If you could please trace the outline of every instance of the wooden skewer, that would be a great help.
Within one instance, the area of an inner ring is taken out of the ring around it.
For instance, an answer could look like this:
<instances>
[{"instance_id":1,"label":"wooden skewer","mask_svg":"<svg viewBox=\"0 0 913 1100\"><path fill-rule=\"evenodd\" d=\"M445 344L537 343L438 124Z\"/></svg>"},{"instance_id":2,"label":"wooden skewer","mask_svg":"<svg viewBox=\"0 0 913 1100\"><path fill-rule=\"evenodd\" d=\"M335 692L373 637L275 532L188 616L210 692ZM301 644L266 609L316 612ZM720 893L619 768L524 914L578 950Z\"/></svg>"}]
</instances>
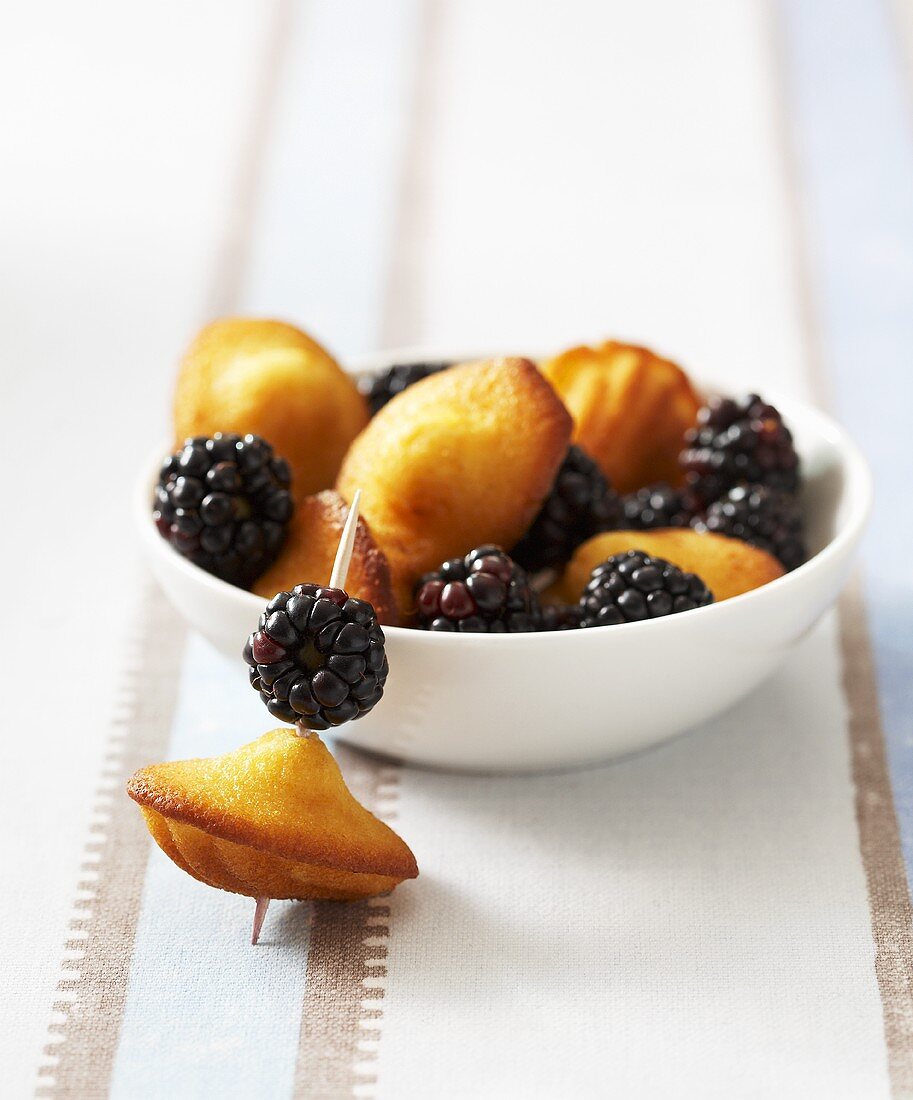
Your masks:
<instances>
[{"instance_id":1,"label":"wooden skewer","mask_svg":"<svg viewBox=\"0 0 913 1100\"><path fill-rule=\"evenodd\" d=\"M352 556L357 529L357 524L361 491L357 490L354 495L349 509L336 554L328 587L335 588L344 588ZM252 946L257 944L271 899L267 897L257 897L251 939ZM311 732L297 727L303 736L308 736Z\"/></svg>"},{"instance_id":2,"label":"wooden skewer","mask_svg":"<svg viewBox=\"0 0 913 1100\"><path fill-rule=\"evenodd\" d=\"M344 588L353 552L357 528L361 490L356 490L349 509L337 551L328 587Z\"/></svg>"}]
</instances>

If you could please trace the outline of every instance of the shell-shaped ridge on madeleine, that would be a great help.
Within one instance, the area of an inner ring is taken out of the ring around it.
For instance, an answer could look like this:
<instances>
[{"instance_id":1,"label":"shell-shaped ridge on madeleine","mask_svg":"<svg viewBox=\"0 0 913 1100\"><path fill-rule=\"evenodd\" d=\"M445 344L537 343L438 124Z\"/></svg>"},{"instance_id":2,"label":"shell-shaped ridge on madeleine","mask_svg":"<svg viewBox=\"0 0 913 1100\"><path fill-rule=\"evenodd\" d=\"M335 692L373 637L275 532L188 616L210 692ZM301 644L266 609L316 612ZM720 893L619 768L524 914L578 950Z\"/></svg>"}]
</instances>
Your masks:
<instances>
[{"instance_id":1,"label":"shell-shaped ridge on madeleine","mask_svg":"<svg viewBox=\"0 0 913 1100\"><path fill-rule=\"evenodd\" d=\"M164 763L138 770L128 782L128 794L140 805L153 838L181 869L213 886L254 897L354 899L388 891L404 879L416 877L418 870L412 851L396 833L362 806L349 790L332 755L317 735L303 737L288 728L279 728L238 749L216 757Z\"/></svg>"},{"instance_id":2,"label":"shell-shaped ridge on madeleine","mask_svg":"<svg viewBox=\"0 0 913 1100\"><path fill-rule=\"evenodd\" d=\"M595 346L575 347L542 364L542 370L574 417L574 441L595 459L618 491L625 493L655 482L682 483L682 475L678 461L685 431L694 424L701 400L683 369L643 347L611 341Z\"/></svg>"}]
</instances>

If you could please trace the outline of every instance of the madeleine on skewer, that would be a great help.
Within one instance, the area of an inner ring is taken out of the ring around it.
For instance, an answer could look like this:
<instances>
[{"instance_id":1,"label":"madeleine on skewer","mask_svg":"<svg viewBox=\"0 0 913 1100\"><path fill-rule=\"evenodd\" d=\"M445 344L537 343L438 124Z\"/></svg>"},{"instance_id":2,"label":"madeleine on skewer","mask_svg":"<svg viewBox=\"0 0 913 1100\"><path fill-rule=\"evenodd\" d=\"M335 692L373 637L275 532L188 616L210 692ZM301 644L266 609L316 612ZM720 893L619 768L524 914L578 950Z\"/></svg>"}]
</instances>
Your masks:
<instances>
[{"instance_id":1,"label":"madeleine on skewer","mask_svg":"<svg viewBox=\"0 0 913 1100\"><path fill-rule=\"evenodd\" d=\"M269 731L253 742L218 757L152 765L133 774L127 792L140 806L152 836L169 857L192 876L214 887L260 899L315 899L352 900L385 892L417 873L414 857L400 837L368 811L350 793L332 756L317 734L303 736L287 726Z\"/></svg>"},{"instance_id":2,"label":"madeleine on skewer","mask_svg":"<svg viewBox=\"0 0 913 1100\"><path fill-rule=\"evenodd\" d=\"M165 853L187 873L211 886L257 898L251 942L256 944L271 898L353 900L387 892L418 873L413 854L401 838L360 804L348 790L337 765L316 732L364 715L380 700L387 671L383 634L370 603L348 597L343 588L357 533L358 493L354 494L328 587L304 584L273 597L245 649L252 684L274 716L296 723L293 729L275 729L241 748L218 757L163 764L141 769L128 781L128 794L140 805L150 833Z\"/></svg>"}]
</instances>

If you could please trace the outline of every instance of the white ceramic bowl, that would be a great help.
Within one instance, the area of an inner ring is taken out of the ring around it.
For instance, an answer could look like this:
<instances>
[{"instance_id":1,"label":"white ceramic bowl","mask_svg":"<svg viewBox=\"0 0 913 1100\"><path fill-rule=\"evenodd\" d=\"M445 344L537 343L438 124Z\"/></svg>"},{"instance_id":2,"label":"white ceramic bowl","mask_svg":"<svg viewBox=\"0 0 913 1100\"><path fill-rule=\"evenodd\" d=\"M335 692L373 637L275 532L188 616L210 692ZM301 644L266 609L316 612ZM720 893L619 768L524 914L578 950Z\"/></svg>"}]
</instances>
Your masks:
<instances>
[{"instance_id":1,"label":"white ceramic bowl","mask_svg":"<svg viewBox=\"0 0 913 1100\"><path fill-rule=\"evenodd\" d=\"M752 592L707 607L659 620L558 633L503 635L458 635L386 627L390 672L382 701L368 716L341 728L336 736L363 748L418 764L470 771L531 771L578 766L644 749L713 718L749 693L778 667L839 594L847 578L870 509L872 490L868 468L856 445L829 417L805 404L764 392L781 410L794 435L804 470L803 504L809 527L810 560L793 572ZM224 583L183 559L160 537L151 520L150 499L163 451L141 473L135 490L135 518L151 568L170 601L188 622L219 649L238 658L238 676L247 676L240 652L264 605L262 598ZM377 369L386 363L454 356L413 354L372 357L367 366Z\"/></svg>"}]
</instances>

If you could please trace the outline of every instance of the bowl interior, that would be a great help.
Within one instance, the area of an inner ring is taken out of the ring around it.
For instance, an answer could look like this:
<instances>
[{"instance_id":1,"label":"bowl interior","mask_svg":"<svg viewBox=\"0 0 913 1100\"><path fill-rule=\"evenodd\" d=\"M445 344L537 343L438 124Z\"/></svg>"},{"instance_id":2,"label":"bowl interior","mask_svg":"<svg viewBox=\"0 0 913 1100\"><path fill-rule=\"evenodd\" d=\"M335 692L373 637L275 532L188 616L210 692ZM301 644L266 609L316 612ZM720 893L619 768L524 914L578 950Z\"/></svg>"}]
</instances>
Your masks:
<instances>
[{"instance_id":1,"label":"bowl interior","mask_svg":"<svg viewBox=\"0 0 913 1100\"><path fill-rule=\"evenodd\" d=\"M870 506L871 482L865 461L845 432L824 414L803 403L777 394L767 394L769 400L780 408L794 436L803 466L802 506L806 522L809 560L801 569L806 570L822 552L831 553L837 543L857 537L865 521ZM150 496L166 446L151 458L137 485L134 514L147 550L163 569L183 573L185 582L209 589L209 597L245 610L254 622L264 603L260 597L219 580L179 556L157 533L150 519ZM479 356L446 354L434 349L412 349L399 353L366 356L351 363L352 374L375 373L393 362L464 361ZM426 638L428 642L447 642L451 636L436 636L404 628L389 627L388 631ZM704 386L705 393L724 389L711 383ZM532 640L519 634L510 640L525 642ZM758 593L749 593L734 599L743 600ZM713 612L714 606L695 613ZM794 575L772 583L781 584Z\"/></svg>"},{"instance_id":2,"label":"bowl interior","mask_svg":"<svg viewBox=\"0 0 913 1100\"><path fill-rule=\"evenodd\" d=\"M865 461L853 442L837 424L824 414L800 401L765 389L765 397L780 409L792 434L801 459L803 482L800 501L806 525L806 538L810 560L831 544L840 532L850 533L863 525L870 506L871 482ZM438 348L411 347L395 352L374 353L356 358L351 365L352 373L359 375L379 373L393 363L464 362L490 356L493 352L465 351L462 355ZM706 394L729 392L728 388L711 381L697 385ZM541 360L543 355L530 353L530 359ZM513 350L494 354L527 354Z\"/></svg>"}]
</instances>

